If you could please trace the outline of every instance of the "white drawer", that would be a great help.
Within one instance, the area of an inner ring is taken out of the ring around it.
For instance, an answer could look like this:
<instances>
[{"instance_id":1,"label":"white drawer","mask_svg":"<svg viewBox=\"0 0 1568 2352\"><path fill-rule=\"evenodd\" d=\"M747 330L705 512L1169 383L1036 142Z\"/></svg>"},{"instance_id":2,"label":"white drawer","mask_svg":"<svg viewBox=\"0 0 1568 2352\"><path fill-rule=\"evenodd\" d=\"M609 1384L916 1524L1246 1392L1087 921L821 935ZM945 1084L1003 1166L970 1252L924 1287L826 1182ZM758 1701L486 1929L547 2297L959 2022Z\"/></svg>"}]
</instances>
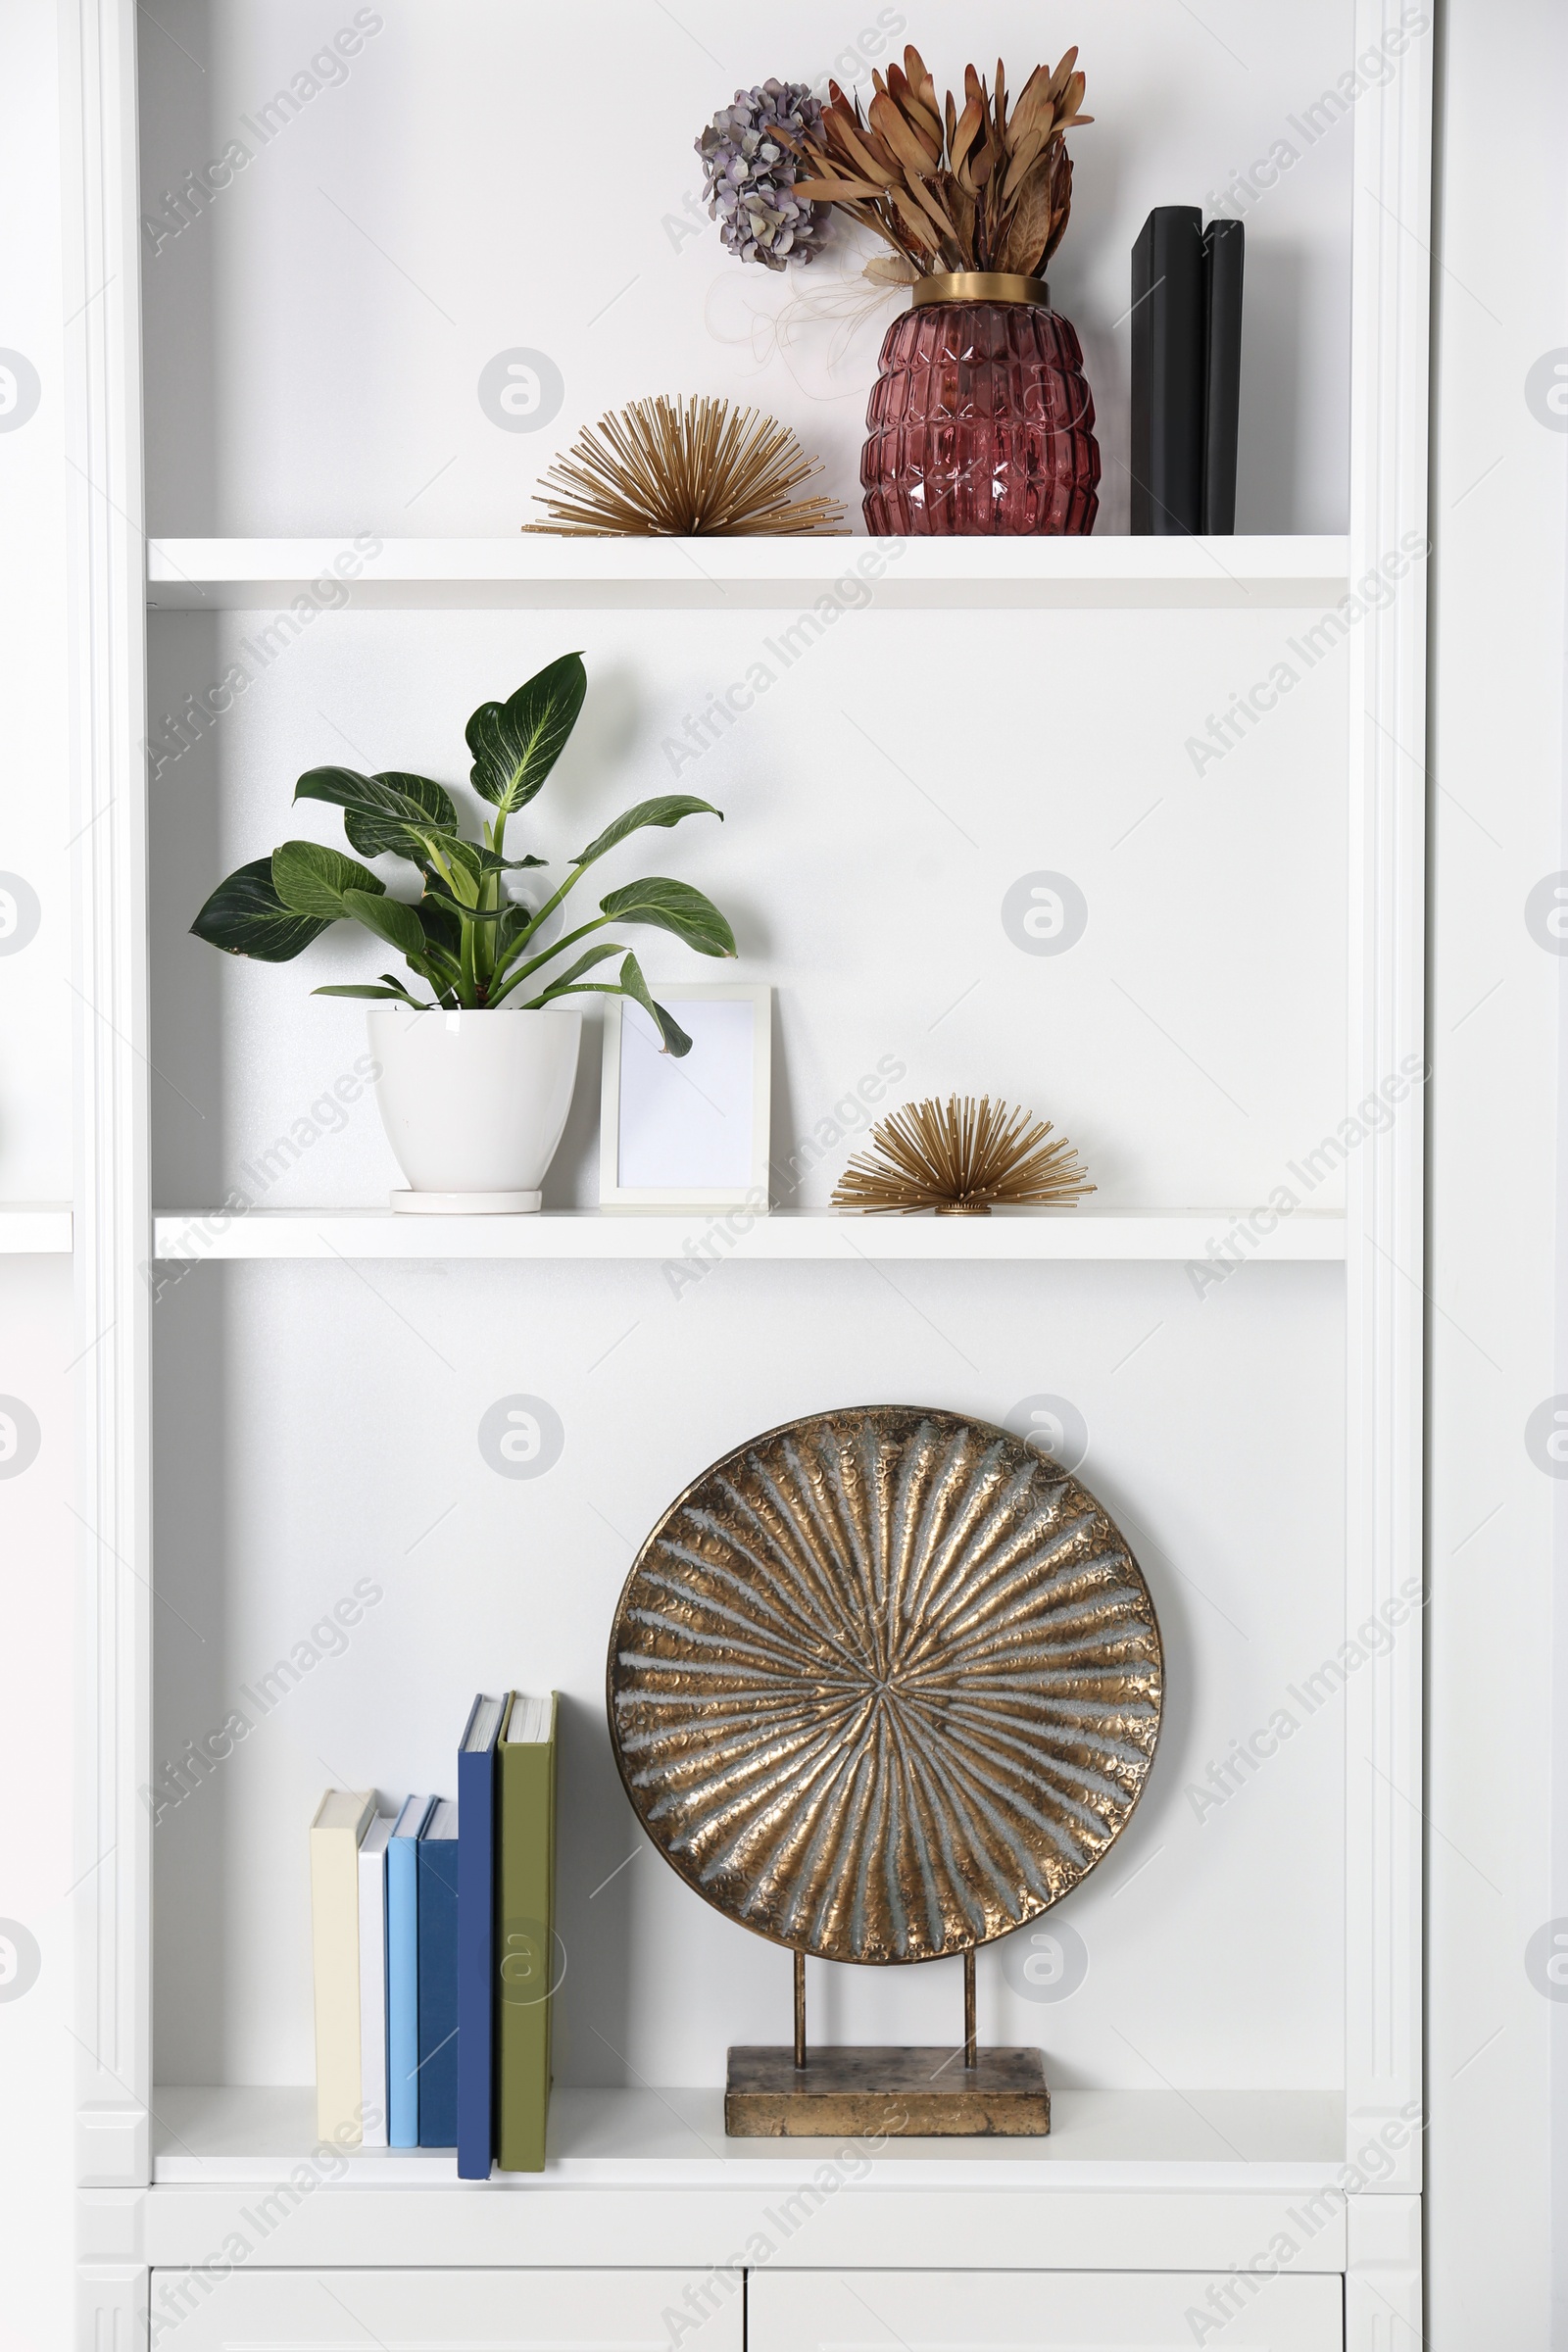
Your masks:
<instances>
[{"instance_id":1,"label":"white drawer","mask_svg":"<svg viewBox=\"0 0 1568 2352\"><path fill-rule=\"evenodd\" d=\"M762 2270L750 2273L747 2352L1193 2352L1196 2343L1221 2352L1343 2352L1343 2291L1338 2275L1285 2276L1260 2282L1255 2293L1219 2274L1153 2274L945 2272L789 2272Z\"/></svg>"},{"instance_id":2,"label":"white drawer","mask_svg":"<svg viewBox=\"0 0 1568 2352\"><path fill-rule=\"evenodd\" d=\"M149 2352L669 2352L670 2342L701 2342L702 2352L743 2352L743 2288L740 2274L652 2270L237 2270L153 2271Z\"/></svg>"}]
</instances>

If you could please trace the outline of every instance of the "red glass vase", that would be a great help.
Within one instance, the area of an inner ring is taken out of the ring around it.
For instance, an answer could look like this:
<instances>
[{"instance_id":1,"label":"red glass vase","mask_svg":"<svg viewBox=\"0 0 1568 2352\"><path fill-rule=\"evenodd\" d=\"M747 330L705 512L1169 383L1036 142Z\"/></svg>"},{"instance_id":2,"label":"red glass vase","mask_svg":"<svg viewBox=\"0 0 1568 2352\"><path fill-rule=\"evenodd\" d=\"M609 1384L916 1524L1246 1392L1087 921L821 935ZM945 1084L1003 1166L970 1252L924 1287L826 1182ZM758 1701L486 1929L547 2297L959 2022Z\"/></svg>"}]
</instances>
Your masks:
<instances>
[{"instance_id":1,"label":"red glass vase","mask_svg":"<svg viewBox=\"0 0 1568 2352\"><path fill-rule=\"evenodd\" d=\"M912 308L895 319L885 338L870 402L860 468L866 528L873 535L1089 535L1096 520L1101 465L1080 343L1071 322L1050 310L1043 281L976 274L923 281ZM934 299L973 287L974 296Z\"/></svg>"}]
</instances>

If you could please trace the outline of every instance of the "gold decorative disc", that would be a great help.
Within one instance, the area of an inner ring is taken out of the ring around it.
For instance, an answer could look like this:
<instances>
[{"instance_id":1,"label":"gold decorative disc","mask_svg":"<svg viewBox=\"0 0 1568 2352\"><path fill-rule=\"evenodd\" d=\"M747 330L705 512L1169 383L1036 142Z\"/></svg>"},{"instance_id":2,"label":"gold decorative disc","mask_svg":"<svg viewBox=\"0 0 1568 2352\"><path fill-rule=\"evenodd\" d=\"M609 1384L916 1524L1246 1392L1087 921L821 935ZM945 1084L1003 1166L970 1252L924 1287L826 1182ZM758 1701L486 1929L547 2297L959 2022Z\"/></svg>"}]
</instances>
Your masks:
<instances>
[{"instance_id":1,"label":"gold decorative disc","mask_svg":"<svg viewBox=\"0 0 1568 2352\"><path fill-rule=\"evenodd\" d=\"M655 1844L698 1893L749 1929L807 1953L863 1963L914 1962L959 1952L1017 1928L1070 1891L1124 1829L1151 1771L1162 1707L1162 1653L1155 1612L1144 1578L1110 1516L1077 1480L1002 1429L940 1410L882 1406L812 1415L763 1435L715 1463L671 1506L635 1560L615 1615L608 1670L611 1735L630 1801Z\"/></svg>"}]
</instances>

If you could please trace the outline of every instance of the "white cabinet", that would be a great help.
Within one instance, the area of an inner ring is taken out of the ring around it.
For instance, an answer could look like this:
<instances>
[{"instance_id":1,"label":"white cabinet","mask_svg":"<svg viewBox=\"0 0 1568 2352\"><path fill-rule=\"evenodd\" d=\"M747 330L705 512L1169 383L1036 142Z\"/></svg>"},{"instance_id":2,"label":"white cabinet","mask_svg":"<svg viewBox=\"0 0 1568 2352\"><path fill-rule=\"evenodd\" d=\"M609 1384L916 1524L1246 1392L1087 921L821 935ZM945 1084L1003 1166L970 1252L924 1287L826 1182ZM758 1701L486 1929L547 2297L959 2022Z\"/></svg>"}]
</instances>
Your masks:
<instances>
[{"instance_id":1,"label":"white cabinet","mask_svg":"<svg viewBox=\"0 0 1568 2352\"><path fill-rule=\"evenodd\" d=\"M1257 2283L1204 2273L1152 2274L922 2272L760 2272L749 2278L747 2352L1190 2352L1195 2342L1222 2344L1225 2352L1342 2352L1343 2284L1337 2276L1273 2277Z\"/></svg>"},{"instance_id":2,"label":"white cabinet","mask_svg":"<svg viewBox=\"0 0 1568 2352\"><path fill-rule=\"evenodd\" d=\"M153 2272L149 2346L177 2342L178 2352L278 2352L286 2346L315 2352L363 2352L369 2345L387 2352L659 2352L700 2331L703 2352L742 2352L744 2287L740 2273L650 2270L217 2270Z\"/></svg>"},{"instance_id":3,"label":"white cabinet","mask_svg":"<svg viewBox=\"0 0 1568 2352\"><path fill-rule=\"evenodd\" d=\"M744 2282L740 2272L644 2269L155 2270L151 2283L150 2349L177 2336L178 2352L361 2352L369 2343L386 2352L658 2352L689 2342L708 2352L1189 2352L1193 2343L1221 2342L1225 2352L1343 2352L1343 2280L1332 2273L1258 2279L1208 2273L753 2271Z\"/></svg>"}]
</instances>

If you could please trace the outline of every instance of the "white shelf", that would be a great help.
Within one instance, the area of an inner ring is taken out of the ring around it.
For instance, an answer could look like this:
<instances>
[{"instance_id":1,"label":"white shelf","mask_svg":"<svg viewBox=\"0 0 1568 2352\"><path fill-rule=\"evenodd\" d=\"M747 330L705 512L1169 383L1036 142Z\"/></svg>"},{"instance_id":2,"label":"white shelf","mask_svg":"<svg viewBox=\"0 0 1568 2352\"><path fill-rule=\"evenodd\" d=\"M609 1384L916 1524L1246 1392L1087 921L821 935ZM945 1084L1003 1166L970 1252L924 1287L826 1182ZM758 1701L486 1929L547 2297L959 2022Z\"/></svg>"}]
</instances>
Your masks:
<instances>
[{"instance_id":1,"label":"white shelf","mask_svg":"<svg viewBox=\"0 0 1568 2352\"><path fill-rule=\"evenodd\" d=\"M1220 1246L1244 1211L1218 1208L1152 1212L1105 1210L997 1214L984 1218L841 1216L830 1211L779 1213L751 1220L749 1231L734 1231L720 1211L698 1209L674 1212L562 1211L511 1216L432 1217L373 1209L255 1210L237 1214L196 1211L157 1215L154 1221L154 1256L161 1260L346 1258L355 1259L681 1260L688 1241L708 1257L763 1260L961 1262L1193 1260L1205 1257L1210 1241ZM1346 1220L1340 1216L1299 1212L1245 1250L1249 1259L1329 1263L1346 1258Z\"/></svg>"},{"instance_id":2,"label":"white shelf","mask_svg":"<svg viewBox=\"0 0 1568 2352\"><path fill-rule=\"evenodd\" d=\"M70 1207L55 1205L0 1205L0 1256L34 1254L70 1254L73 1249L73 1212Z\"/></svg>"},{"instance_id":3,"label":"white shelf","mask_svg":"<svg viewBox=\"0 0 1568 2352\"><path fill-rule=\"evenodd\" d=\"M1345 2103L1338 2093L1292 2091L1053 2091L1053 2129L1049 2138L885 2141L867 2163L867 2183L909 2187L1311 2188L1329 2184L1344 2162ZM488 2194L564 2186L677 2189L742 2187L761 2181L781 2189L844 2148L843 2138L817 2140L725 2139L719 2089L559 2090L552 2096L548 2163L542 2175L492 2175ZM154 2186L214 2186L279 2182L318 2145L312 2089L164 2086L152 2094ZM456 2155L429 2150L351 2150L334 2186L457 2187Z\"/></svg>"},{"instance_id":4,"label":"white shelf","mask_svg":"<svg viewBox=\"0 0 1568 2352\"><path fill-rule=\"evenodd\" d=\"M865 538L649 540L576 540L518 533L507 538L386 540L346 586L350 608L798 607L845 577L867 579L878 608L968 606L1259 608L1325 606L1346 594L1349 542L1342 536L1259 536L1204 538L969 538L873 542ZM351 533L332 539L167 539L148 542L148 602L157 611L279 610L354 557ZM861 568L880 558L876 577Z\"/></svg>"}]
</instances>

